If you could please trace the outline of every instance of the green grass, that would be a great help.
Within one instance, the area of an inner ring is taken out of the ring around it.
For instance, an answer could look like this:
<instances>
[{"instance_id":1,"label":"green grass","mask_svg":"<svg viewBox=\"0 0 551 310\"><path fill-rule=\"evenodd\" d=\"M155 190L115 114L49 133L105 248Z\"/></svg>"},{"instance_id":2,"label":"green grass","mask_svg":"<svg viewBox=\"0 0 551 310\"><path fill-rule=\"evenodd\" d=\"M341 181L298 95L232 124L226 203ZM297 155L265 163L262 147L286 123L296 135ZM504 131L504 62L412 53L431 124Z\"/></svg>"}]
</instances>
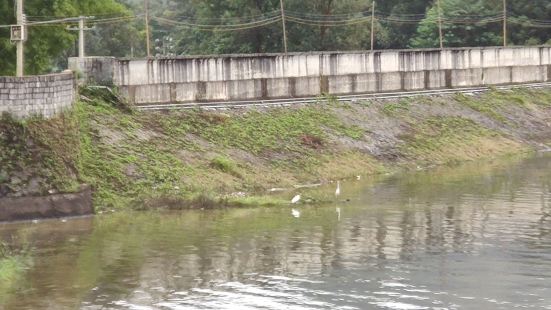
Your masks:
<instances>
[{"instance_id":1,"label":"green grass","mask_svg":"<svg viewBox=\"0 0 551 310\"><path fill-rule=\"evenodd\" d=\"M547 107L551 106L551 93L547 92L521 88L513 91L509 90L505 91L493 90L479 96L469 96L462 94L455 95L455 99L462 104L491 118L502 123L509 123L503 112L509 107L520 107L526 109L533 105L543 107Z\"/></svg>"},{"instance_id":2,"label":"green grass","mask_svg":"<svg viewBox=\"0 0 551 310\"><path fill-rule=\"evenodd\" d=\"M225 173L233 174L237 174L236 169L236 164L230 159L225 156L218 155L212 159L210 163L212 167L221 171Z\"/></svg>"},{"instance_id":3,"label":"green grass","mask_svg":"<svg viewBox=\"0 0 551 310\"><path fill-rule=\"evenodd\" d=\"M186 197L185 187L181 181L182 177L191 173L183 162L172 153L164 149L162 145L142 142L135 138L134 130L143 127L138 116L129 115L104 103L96 105L81 104L76 107L80 124L80 147L81 157L79 161L80 176L83 181L92 185L96 191L95 200L97 207L121 208L132 204L145 198L163 193L171 196L180 197ZM101 117L96 114L97 110L107 111L112 122L105 124L107 129L121 135L123 139L116 145L112 145L101 140L90 120L102 121ZM132 176L128 169L135 169Z\"/></svg>"},{"instance_id":4,"label":"green grass","mask_svg":"<svg viewBox=\"0 0 551 310\"><path fill-rule=\"evenodd\" d=\"M448 145L468 141L474 137L491 135L490 131L480 126L471 120L459 117L432 117L422 123L415 125L412 134L404 137L407 142L406 148L413 153L427 152L440 150Z\"/></svg>"},{"instance_id":5,"label":"green grass","mask_svg":"<svg viewBox=\"0 0 551 310\"><path fill-rule=\"evenodd\" d=\"M13 292L15 292L21 285L24 279L24 275L26 271L32 264L31 257L25 253L16 253L7 246L7 245L0 243L0 304L4 304Z\"/></svg>"},{"instance_id":6,"label":"green grass","mask_svg":"<svg viewBox=\"0 0 551 310\"><path fill-rule=\"evenodd\" d=\"M215 113L197 112L186 120L192 125L189 130L212 143L228 147L234 147L246 150L256 154L267 152L278 152L297 151L302 149L302 141L305 136L312 136L323 142L327 140L326 128L332 130L338 134L359 140L364 134L360 127L346 126L332 113L315 107L304 107L299 109L276 109L265 112L251 111L243 115L237 115L230 117Z\"/></svg>"},{"instance_id":7,"label":"green grass","mask_svg":"<svg viewBox=\"0 0 551 310\"><path fill-rule=\"evenodd\" d=\"M50 189L54 188L64 192L70 192L76 190L79 186L76 177L76 170L74 164L78 156L78 133L75 129L75 120L72 113L66 113L53 120L46 120L39 118L31 118L24 121L16 120L5 114L0 119L0 175L6 183L9 176L17 176L18 184L12 182L8 185L12 191L18 191L21 185L31 182L38 182L40 193L45 193ZM32 170L32 175L26 172Z\"/></svg>"},{"instance_id":8,"label":"green grass","mask_svg":"<svg viewBox=\"0 0 551 310\"><path fill-rule=\"evenodd\" d=\"M499 110L503 103L502 101L498 100L494 97L485 95L481 97L477 97L467 96L463 94L455 94L455 99L459 102L474 110L483 114L493 119L503 123L507 122L507 119L501 114Z\"/></svg>"},{"instance_id":9,"label":"green grass","mask_svg":"<svg viewBox=\"0 0 551 310\"><path fill-rule=\"evenodd\" d=\"M460 117L431 117L423 122L414 125L411 133L402 137L405 143L401 148L403 153L410 159L411 163L415 163L424 165L447 164L459 162L467 160L479 159L500 154L502 155L521 152L525 149L522 146L496 132L481 126L472 120Z\"/></svg>"},{"instance_id":10,"label":"green grass","mask_svg":"<svg viewBox=\"0 0 551 310\"><path fill-rule=\"evenodd\" d=\"M390 116L399 116L405 112L409 111L411 103L410 101L406 99L402 99L401 101L395 102L385 103L382 107L382 111L385 115Z\"/></svg>"}]
</instances>

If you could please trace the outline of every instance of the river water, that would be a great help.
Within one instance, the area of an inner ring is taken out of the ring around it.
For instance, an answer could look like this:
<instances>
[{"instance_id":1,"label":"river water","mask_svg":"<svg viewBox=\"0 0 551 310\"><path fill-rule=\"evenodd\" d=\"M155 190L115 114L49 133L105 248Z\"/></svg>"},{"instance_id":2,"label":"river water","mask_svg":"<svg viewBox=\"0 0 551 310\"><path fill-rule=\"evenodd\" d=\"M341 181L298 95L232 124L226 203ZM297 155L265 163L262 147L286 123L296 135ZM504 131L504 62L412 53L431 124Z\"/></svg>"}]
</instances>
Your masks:
<instances>
[{"instance_id":1,"label":"river water","mask_svg":"<svg viewBox=\"0 0 551 310\"><path fill-rule=\"evenodd\" d=\"M300 218L291 216L291 207L241 209L205 211L117 213L87 218L0 225L0 237L11 246L25 245L31 249L33 263L13 294L3 300L3 309L430 309L551 309L551 156L541 155L530 159L487 162L390 176L377 180L343 181L341 198L350 202L336 202L321 206L300 206ZM335 186L318 189L331 198Z\"/></svg>"}]
</instances>

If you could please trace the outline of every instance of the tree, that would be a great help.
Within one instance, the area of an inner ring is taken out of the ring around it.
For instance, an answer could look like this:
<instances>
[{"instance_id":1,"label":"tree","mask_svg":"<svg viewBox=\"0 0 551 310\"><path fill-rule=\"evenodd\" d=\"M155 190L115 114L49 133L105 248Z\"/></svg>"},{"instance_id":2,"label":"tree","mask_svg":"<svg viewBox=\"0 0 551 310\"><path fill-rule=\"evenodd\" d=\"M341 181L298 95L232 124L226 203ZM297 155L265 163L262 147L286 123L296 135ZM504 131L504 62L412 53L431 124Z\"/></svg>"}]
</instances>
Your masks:
<instances>
[{"instance_id":1,"label":"tree","mask_svg":"<svg viewBox=\"0 0 551 310\"><path fill-rule=\"evenodd\" d=\"M224 31L227 27L221 26L213 31L194 29L182 29L175 35L180 53L187 54L251 53L272 52L281 52L281 23L258 28L244 29L237 31ZM279 9L279 0L195 0L180 4L179 17L191 23L207 25L241 24L269 17L271 13Z\"/></svg>"},{"instance_id":2,"label":"tree","mask_svg":"<svg viewBox=\"0 0 551 310\"><path fill-rule=\"evenodd\" d=\"M551 29L549 28L528 27L525 25L529 23L529 19L534 20L551 20L551 1L547 0L515 1L508 0L508 10L511 16L518 16L518 22L513 22L509 23L509 38L512 44L523 45L532 45L543 44L551 40Z\"/></svg>"},{"instance_id":3,"label":"tree","mask_svg":"<svg viewBox=\"0 0 551 310\"><path fill-rule=\"evenodd\" d=\"M419 23L414 21L421 16L425 14L427 8L432 4L432 0L411 0L407 1L399 0L389 0L385 1L377 1L377 11L386 16L387 15L394 19L407 19L407 22L381 22L381 27L386 30L387 33L383 41L379 40L377 45L379 48L400 49L407 48L411 38L415 36Z\"/></svg>"},{"instance_id":4,"label":"tree","mask_svg":"<svg viewBox=\"0 0 551 310\"><path fill-rule=\"evenodd\" d=\"M478 46L494 46L499 45L502 41L502 33L499 23L475 24L468 23L469 18L481 18L485 16L491 16L500 15L499 6L491 4L498 0L488 0L484 1L476 0L441 0L441 7L443 23L443 41L445 47ZM438 19L439 17L437 4L434 4L427 12L426 18L419 24L416 35L410 41L410 47L421 48L439 47L439 42ZM445 20L454 19L457 23L450 23Z\"/></svg>"},{"instance_id":5,"label":"tree","mask_svg":"<svg viewBox=\"0 0 551 310\"><path fill-rule=\"evenodd\" d=\"M28 40L25 45L25 74L47 73L64 64L76 41L77 34L66 30L66 24L54 24L56 25L28 26ZM114 0L81 0L77 1L67 0L26 0L24 10L29 20L36 20L53 19L65 17L73 17L81 15L88 15L100 16L129 14L128 8ZM0 28L0 56L3 60L0 64L0 75L13 75L15 70L15 46L10 43L9 28ZM13 0L0 0L0 19L7 24L15 24ZM108 54L121 47L117 45L104 45L97 53ZM113 37L119 40L128 36L124 30L128 28L121 27ZM92 43L89 47L94 51L95 47ZM105 34L101 38L109 38Z\"/></svg>"}]
</instances>

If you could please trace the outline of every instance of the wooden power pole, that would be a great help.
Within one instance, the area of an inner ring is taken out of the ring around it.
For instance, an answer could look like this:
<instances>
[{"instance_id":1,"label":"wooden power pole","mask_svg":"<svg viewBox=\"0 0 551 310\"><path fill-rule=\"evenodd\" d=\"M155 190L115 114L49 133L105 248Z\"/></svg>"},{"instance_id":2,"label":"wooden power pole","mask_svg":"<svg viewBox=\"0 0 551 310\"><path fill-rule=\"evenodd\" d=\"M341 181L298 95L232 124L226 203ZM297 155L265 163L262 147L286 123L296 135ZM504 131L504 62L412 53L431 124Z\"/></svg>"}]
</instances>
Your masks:
<instances>
[{"instance_id":1,"label":"wooden power pole","mask_svg":"<svg viewBox=\"0 0 551 310\"><path fill-rule=\"evenodd\" d=\"M442 13L440 0L437 0L438 18L439 37L440 49L444 48L443 47L443 40L442 21Z\"/></svg>"},{"instance_id":2,"label":"wooden power pole","mask_svg":"<svg viewBox=\"0 0 551 310\"><path fill-rule=\"evenodd\" d=\"M506 47L507 45L507 0L503 0L503 46Z\"/></svg>"},{"instance_id":3,"label":"wooden power pole","mask_svg":"<svg viewBox=\"0 0 551 310\"><path fill-rule=\"evenodd\" d=\"M371 51L375 50L374 49L375 31L375 14L376 2L377 1L373 0L372 4L372 8L371 27Z\"/></svg>"},{"instance_id":4,"label":"wooden power pole","mask_svg":"<svg viewBox=\"0 0 551 310\"><path fill-rule=\"evenodd\" d=\"M147 57L151 57L150 37L149 16L149 0L144 0L145 16L146 39L146 43Z\"/></svg>"},{"instance_id":5,"label":"wooden power pole","mask_svg":"<svg viewBox=\"0 0 551 310\"><path fill-rule=\"evenodd\" d=\"M284 48L284 53L287 54L288 52L287 43L286 24L285 11L284 7L283 0L280 0L280 5L282 21L283 40Z\"/></svg>"}]
</instances>

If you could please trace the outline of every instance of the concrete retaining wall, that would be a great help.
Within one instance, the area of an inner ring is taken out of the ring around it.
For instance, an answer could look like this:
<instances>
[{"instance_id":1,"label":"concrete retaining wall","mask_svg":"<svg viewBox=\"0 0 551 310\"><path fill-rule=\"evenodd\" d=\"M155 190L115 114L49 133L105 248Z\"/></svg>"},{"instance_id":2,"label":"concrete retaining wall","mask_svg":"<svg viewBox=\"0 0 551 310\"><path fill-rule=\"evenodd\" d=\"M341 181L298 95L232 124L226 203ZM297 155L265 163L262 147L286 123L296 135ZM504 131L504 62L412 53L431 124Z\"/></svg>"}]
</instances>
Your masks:
<instances>
[{"instance_id":1,"label":"concrete retaining wall","mask_svg":"<svg viewBox=\"0 0 551 310\"><path fill-rule=\"evenodd\" d=\"M93 214L92 197L90 186L85 186L80 193L60 194L41 197L0 198L0 222L58 217L76 216Z\"/></svg>"},{"instance_id":2,"label":"concrete retaining wall","mask_svg":"<svg viewBox=\"0 0 551 310\"><path fill-rule=\"evenodd\" d=\"M35 115L39 115L48 118L72 106L75 99L76 89L75 80L72 72L38 76L12 77L0 77L0 113L7 112L18 118L23 118Z\"/></svg>"},{"instance_id":3,"label":"concrete retaining wall","mask_svg":"<svg viewBox=\"0 0 551 310\"><path fill-rule=\"evenodd\" d=\"M86 84L105 85L113 85L113 77L116 60L114 57L87 57L82 59L77 57L69 58L69 66L77 75L80 81Z\"/></svg>"},{"instance_id":4,"label":"concrete retaining wall","mask_svg":"<svg viewBox=\"0 0 551 310\"><path fill-rule=\"evenodd\" d=\"M329 52L277 54L231 55L150 59L85 58L72 68L84 72L88 80L106 80L106 76L110 74L111 80L132 103L141 104L206 101L245 100L316 96L323 93L346 94L460 87L551 81L551 47L491 47L485 48L436 49L345 52ZM106 65L109 70L88 70Z\"/></svg>"}]
</instances>

